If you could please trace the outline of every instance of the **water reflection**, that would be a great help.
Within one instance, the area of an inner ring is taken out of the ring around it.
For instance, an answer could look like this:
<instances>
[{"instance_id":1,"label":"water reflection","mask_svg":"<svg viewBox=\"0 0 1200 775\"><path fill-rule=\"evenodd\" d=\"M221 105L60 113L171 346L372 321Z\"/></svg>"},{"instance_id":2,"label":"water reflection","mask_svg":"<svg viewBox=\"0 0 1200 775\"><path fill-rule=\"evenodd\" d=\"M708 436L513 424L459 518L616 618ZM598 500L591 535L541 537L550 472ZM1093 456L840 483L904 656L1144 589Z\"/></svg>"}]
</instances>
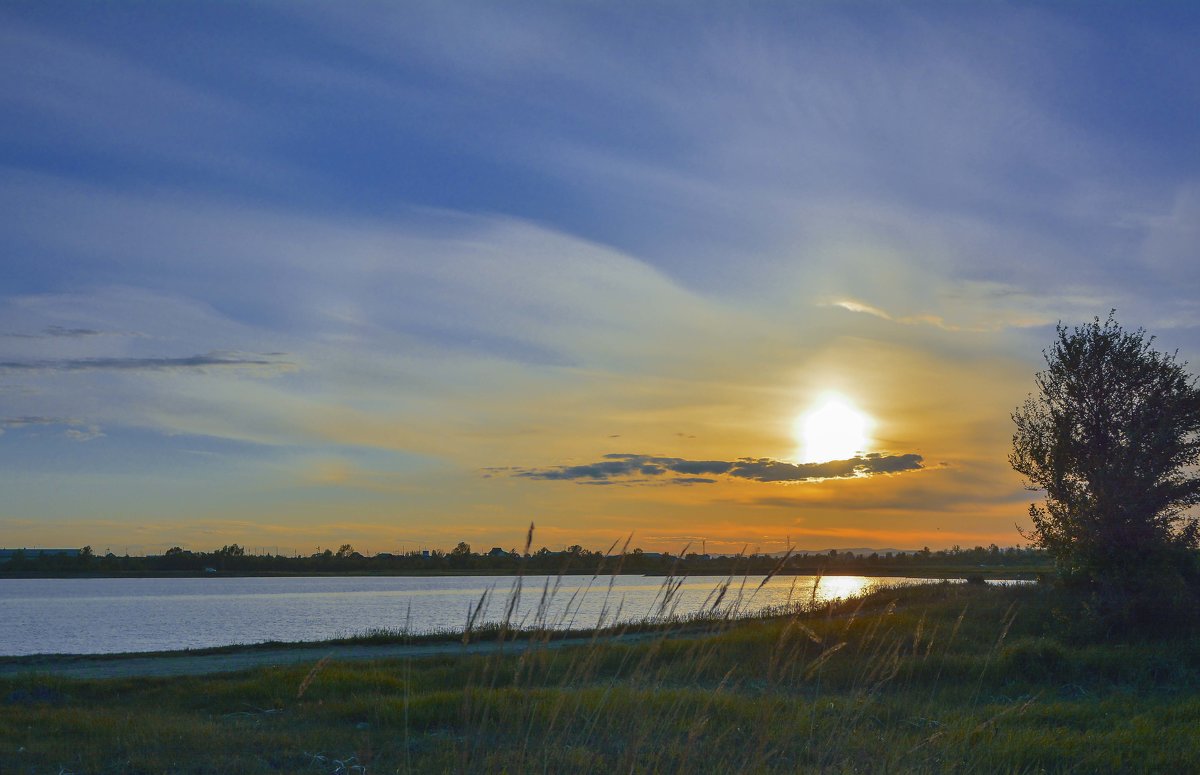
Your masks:
<instances>
[{"instance_id":1,"label":"water reflection","mask_svg":"<svg viewBox=\"0 0 1200 775\"><path fill-rule=\"evenodd\" d=\"M463 629L474 611L476 623L499 622L510 614L514 626L578 629L659 618L663 615L742 616L795 604L806 605L860 594L879 584L904 585L929 582L920 579L849 576L780 576L763 583L763 576L737 577L702 576L674 579L627 575L623 576L511 577L345 577L73 579L2 579L0 588L0 655L51 653L102 653L183 649L269 641L313 641L386 630L414 633Z\"/></svg>"}]
</instances>

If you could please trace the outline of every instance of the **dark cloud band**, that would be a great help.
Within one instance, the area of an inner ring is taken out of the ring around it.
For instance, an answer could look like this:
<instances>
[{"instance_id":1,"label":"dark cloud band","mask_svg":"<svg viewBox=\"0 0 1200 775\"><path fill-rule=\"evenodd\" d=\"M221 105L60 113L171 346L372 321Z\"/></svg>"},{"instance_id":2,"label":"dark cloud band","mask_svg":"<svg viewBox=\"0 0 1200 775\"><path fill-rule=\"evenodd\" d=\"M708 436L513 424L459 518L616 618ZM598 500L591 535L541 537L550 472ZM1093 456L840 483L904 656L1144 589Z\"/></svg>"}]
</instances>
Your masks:
<instances>
[{"instance_id":1,"label":"dark cloud band","mask_svg":"<svg viewBox=\"0 0 1200 775\"><path fill-rule=\"evenodd\" d=\"M614 453L595 463L582 465L508 469L511 476L542 480L560 480L591 484L618 483L632 484L666 482L683 485L716 483L715 476L726 476L763 482L801 482L825 479L861 477L918 470L924 468L922 455L911 453L895 455L878 453L864 454L847 459L815 463L795 463L767 458L740 458L734 461L696 460L625 453Z\"/></svg>"}]
</instances>

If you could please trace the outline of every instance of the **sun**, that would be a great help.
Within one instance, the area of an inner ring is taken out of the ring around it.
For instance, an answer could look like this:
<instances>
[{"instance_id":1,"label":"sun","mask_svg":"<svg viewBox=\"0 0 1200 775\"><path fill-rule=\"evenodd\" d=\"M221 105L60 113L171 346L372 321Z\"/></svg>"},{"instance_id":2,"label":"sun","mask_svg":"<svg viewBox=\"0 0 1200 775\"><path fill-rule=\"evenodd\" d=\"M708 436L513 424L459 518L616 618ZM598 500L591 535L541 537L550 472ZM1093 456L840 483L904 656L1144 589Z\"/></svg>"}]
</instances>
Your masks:
<instances>
[{"instance_id":1,"label":"sun","mask_svg":"<svg viewBox=\"0 0 1200 775\"><path fill-rule=\"evenodd\" d=\"M848 459L867 449L871 419L842 396L833 394L827 396L814 408L796 419L795 432L800 445L802 459L806 462L822 462Z\"/></svg>"}]
</instances>

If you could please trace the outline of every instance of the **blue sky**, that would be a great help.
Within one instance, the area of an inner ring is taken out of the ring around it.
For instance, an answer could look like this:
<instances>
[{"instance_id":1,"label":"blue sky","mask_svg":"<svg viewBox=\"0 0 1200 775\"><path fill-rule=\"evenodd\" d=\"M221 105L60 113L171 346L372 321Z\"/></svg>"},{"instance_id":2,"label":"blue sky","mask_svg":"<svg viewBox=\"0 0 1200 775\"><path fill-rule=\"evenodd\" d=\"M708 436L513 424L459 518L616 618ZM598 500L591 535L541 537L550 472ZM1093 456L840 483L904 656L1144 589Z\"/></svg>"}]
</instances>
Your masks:
<instances>
[{"instance_id":1,"label":"blue sky","mask_svg":"<svg viewBox=\"0 0 1200 775\"><path fill-rule=\"evenodd\" d=\"M768 546L788 535L809 546L1013 543L1029 497L1005 462L1011 410L1028 391L1055 322L1080 323L1109 311L1195 362L1200 356L1200 68L1200 20L1190 4L874 3L251 3L84 4L33 2L0 6L2 124L0 353L0 531L14 544L285 545L301 550L349 541L369 549L516 542L533 518L544 541L604 546L632 530L643 547L670 548L693 538ZM919 469L825 480L721 481L668 488L658 475L605 488L519 474L590 466L610 455L690 461L794 460L793 418L830 390L847 397L875 420L870 453L923 462Z\"/></svg>"}]
</instances>

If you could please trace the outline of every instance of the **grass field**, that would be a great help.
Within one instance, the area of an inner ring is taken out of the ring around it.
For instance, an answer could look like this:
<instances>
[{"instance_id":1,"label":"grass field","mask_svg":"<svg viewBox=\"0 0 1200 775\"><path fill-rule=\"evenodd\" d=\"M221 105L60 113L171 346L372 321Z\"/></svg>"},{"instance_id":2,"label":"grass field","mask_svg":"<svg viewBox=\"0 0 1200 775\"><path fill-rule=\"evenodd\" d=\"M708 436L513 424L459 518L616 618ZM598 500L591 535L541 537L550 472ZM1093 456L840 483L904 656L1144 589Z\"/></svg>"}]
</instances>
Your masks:
<instances>
[{"instance_id":1,"label":"grass field","mask_svg":"<svg viewBox=\"0 0 1200 775\"><path fill-rule=\"evenodd\" d=\"M1093 642L1076 626L1071 605L1043 586L997 587L969 584L937 584L880 592L815 611L766 618L709 622L701 635L664 630L661 636L630 643L608 634L587 645L561 649L514 649L504 654L310 664L193 678L74 681L34 674L0 682L0 773L35 773L756 772L1188 772L1200 768L1200 644L1187 638Z\"/></svg>"}]
</instances>

